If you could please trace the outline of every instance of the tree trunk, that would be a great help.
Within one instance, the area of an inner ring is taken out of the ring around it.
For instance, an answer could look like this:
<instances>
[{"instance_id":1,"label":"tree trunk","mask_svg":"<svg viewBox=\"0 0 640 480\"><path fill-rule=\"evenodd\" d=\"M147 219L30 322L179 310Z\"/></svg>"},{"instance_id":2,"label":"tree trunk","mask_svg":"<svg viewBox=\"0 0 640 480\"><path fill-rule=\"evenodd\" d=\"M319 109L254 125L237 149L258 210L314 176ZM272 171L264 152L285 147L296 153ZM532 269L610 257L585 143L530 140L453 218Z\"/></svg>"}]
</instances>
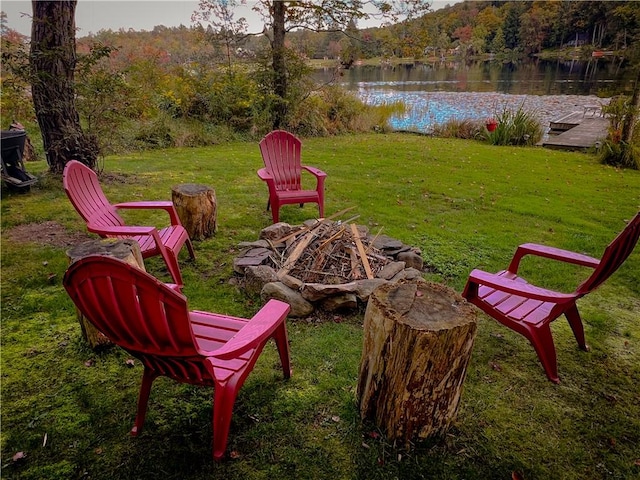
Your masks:
<instances>
[{"instance_id":1,"label":"tree trunk","mask_svg":"<svg viewBox=\"0 0 640 480\"><path fill-rule=\"evenodd\" d=\"M278 103L275 107L273 129L280 129L285 123L287 108L286 101L288 90L285 54L285 19L287 7L285 1L273 1L273 40L272 45L273 57L274 85L274 92L278 98Z\"/></svg>"},{"instance_id":2,"label":"tree trunk","mask_svg":"<svg viewBox=\"0 0 640 480\"><path fill-rule=\"evenodd\" d=\"M98 146L96 139L83 134L78 114L75 107L74 72L76 64L75 17L76 0L62 0L50 1L32 0L33 14L30 59L32 71L32 93L34 106L43 141L46 158L51 172L61 174L66 163L74 158L94 169L97 160Z\"/></svg>"},{"instance_id":3,"label":"tree trunk","mask_svg":"<svg viewBox=\"0 0 640 480\"><path fill-rule=\"evenodd\" d=\"M413 440L444 434L455 418L477 328L475 309L449 287L431 283L402 281L396 284L387 284L376 289L369 299L364 321L364 343L357 391L362 419L371 419L382 429L389 440L398 441L407 447Z\"/></svg>"}]
</instances>

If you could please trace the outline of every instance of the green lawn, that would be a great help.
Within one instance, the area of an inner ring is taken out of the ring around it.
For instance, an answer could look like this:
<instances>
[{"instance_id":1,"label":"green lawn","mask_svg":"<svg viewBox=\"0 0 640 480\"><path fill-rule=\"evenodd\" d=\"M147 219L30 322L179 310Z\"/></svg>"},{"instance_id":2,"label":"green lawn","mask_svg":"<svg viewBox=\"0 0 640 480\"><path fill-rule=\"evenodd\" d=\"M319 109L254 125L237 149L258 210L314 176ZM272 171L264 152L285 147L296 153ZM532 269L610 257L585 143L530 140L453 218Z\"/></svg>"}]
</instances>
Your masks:
<instances>
[{"instance_id":1,"label":"green lawn","mask_svg":"<svg viewBox=\"0 0 640 480\"><path fill-rule=\"evenodd\" d=\"M387 443L372 424L360 422L355 393L362 345L362 312L342 317L341 321L288 320L294 374L290 381L281 380L275 348L269 344L236 401L228 448L234 457L214 465L211 458L211 389L179 385L163 378L154 383L144 434L130 438L142 366L127 366L128 354L115 348L95 354L83 342L72 304L60 284L67 264L64 248L11 239L11 227L54 220L72 233L86 230L62 190L60 180L43 175L46 163L28 163L28 170L44 177L28 194L2 193L2 356L2 478L39 479L393 479L510 479L514 473L525 479L640 479L640 247L605 285L579 302L591 351L580 352L564 319L553 324L561 384L548 382L529 342L482 314L456 424L444 439L421 443L408 451ZM326 171L326 216L353 205L359 223L420 248L425 262L425 277L461 291L471 268L493 271L506 267L518 243L543 243L599 257L606 245L640 209L640 172L601 166L594 156L535 148L492 147L481 143L404 134L372 135L304 140L303 160ZM266 210L267 190L255 173L262 163L256 143L236 143L207 148L158 150L105 159L103 186L112 202L140 199L169 199L172 185L190 182L207 184L217 191L219 231L215 237L195 243L197 261L188 262L183 251L181 264L191 308L250 317L260 307L260 298L249 298L232 283L232 263L239 241L254 240L272 218ZM533 282L569 292L589 273L584 269L527 260L522 268ZM282 207L281 220L295 225L318 214L315 205ZM160 259L148 259L147 270L168 281ZM18 451L27 454L21 461L11 460ZM165 222L160 214L149 221Z\"/></svg>"}]
</instances>

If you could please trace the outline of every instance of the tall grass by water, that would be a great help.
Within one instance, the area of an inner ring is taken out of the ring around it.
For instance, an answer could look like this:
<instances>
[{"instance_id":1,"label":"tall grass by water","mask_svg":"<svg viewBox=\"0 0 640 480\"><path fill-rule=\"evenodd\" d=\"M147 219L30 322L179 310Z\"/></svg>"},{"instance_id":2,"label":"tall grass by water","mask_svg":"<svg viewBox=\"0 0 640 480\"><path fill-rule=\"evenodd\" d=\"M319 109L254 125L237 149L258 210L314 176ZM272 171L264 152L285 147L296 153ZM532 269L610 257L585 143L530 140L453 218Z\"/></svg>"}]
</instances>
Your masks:
<instances>
[{"instance_id":1,"label":"tall grass by water","mask_svg":"<svg viewBox=\"0 0 640 480\"><path fill-rule=\"evenodd\" d=\"M520 105L516 110L505 108L496 115L497 126L495 130L488 133L487 138L490 143L494 145L535 145L542 139L543 133L542 127L533 113L524 109L524 105Z\"/></svg>"},{"instance_id":2,"label":"tall grass by water","mask_svg":"<svg viewBox=\"0 0 640 480\"><path fill-rule=\"evenodd\" d=\"M13 237L16 227L54 221L69 234L85 233L85 226L64 195L59 180L44 175L45 163L29 163L26 169L42 177L28 194L2 193L2 331L2 477L9 479L267 479L507 479L628 479L640 476L640 403L640 251L636 251L605 285L579 302L591 353L580 352L564 319L552 324L562 384L548 382L533 350L525 339L482 315L456 423L444 439L419 443L409 451L387 443L375 426L360 420L355 394L362 344L362 312L288 321L293 367L292 380L282 381L275 348L268 346L237 399L229 439L230 458L217 465L211 461L211 390L157 380L152 391L145 430L139 439L130 437L142 367L117 348L94 353L83 342L73 306L60 284L67 265L65 247L44 245L36 229L32 238ZM477 267L492 271L505 268L518 243L543 243L596 256L640 208L640 172L601 165L595 156L525 147L498 147L479 142L401 134L304 139L303 161L326 171L326 215L354 205L357 222L422 249L426 278L461 291L470 270ZM191 308L251 317L263 301L246 295L231 281L238 242L257 239L261 229L270 224L266 189L255 173L262 163L256 143L232 143L213 147L159 150L106 158L102 180L106 195L114 202L136 199L169 199L171 187L179 183L203 183L217 190L219 232L212 238L195 243L197 261L180 260ZM525 276L545 286L569 292L589 273L580 267L532 262L523 265ZM318 213L314 205L282 207L281 220L297 225ZM161 259L146 260L147 270L168 281ZM161 215L150 220L158 224L167 220ZM20 451L24 458L11 460Z\"/></svg>"}]
</instances>

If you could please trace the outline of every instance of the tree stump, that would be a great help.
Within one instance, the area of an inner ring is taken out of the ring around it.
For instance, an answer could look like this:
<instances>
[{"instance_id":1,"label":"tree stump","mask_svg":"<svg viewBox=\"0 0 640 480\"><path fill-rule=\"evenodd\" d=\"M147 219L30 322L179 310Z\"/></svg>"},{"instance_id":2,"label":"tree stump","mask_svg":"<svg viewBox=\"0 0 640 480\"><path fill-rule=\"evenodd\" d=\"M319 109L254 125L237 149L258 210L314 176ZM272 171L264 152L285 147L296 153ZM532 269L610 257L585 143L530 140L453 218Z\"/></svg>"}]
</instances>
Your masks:
<instances>
[{"instance_id":1,"label":"tree stump","mask_svg":"<svg viewBox=\"0 0 640 480\"><path fill-rule=\"evenodd\" d=\"M122 240L110 238L93 240L81 243L73 247L66 252L68 258L71 264L86 256L95 254L109 256L119 259L142 270L146 271L143 260L139 244L134 239L126 239ZM104 334L97 330L89 320L84 317L80 311L76 309L77 317L81 327L83 337L88 343L93 350L111 345L111 343Z\"/></svg>"},{"instance_id":2,"label":"tree stump","mask_svg":"<svg viewBox=\"0 0 640 480\"><path fill-rule=\"evenodd\" d=\"M364 319L364 342L357 389L362 419L371 420L384 431L388 439L401 442L407 447L414 440L444 434L456 416L466 371L470 358L477 326L475 309L460 296L446 286L422 281L402 281L383 285L375 290L369 300Z\"/></svg>"},{"instance_id":3,"label":"tree stump","mask_svg":"<svg viewBox=\"0 0 640 480\"><path fill-rule=\"evenodd\" d=\"M172 189L172 200L182 224L189 234L191 239L200 240L212 236L217 230L217 205L215 192L212 188L198 184L188 183L174 186Z\"/></svg>"}]
</instances>

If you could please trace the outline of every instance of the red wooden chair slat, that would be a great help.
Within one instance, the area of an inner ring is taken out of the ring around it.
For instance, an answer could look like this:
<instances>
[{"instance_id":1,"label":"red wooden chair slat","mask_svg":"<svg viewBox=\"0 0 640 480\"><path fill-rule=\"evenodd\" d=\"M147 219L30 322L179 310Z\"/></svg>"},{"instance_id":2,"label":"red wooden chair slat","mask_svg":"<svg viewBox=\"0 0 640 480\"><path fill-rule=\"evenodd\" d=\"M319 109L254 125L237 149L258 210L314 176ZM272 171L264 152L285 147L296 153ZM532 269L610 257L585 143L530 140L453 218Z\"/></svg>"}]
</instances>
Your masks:
<instances>
[{"instance_id":1,"label":"red wooden chair slat","mask_svg":"<svg viewBox=\"0 0 640 480\"><path fill-rule=\"evenodd\" d=\"M290 308L288 304L277 300L269 300L251 320L200 311L189 311L186 297L147 273L112 257L93 255L84 258L71 265L65 274L63 284L74 303L84 316L112 341L140 360L144 367L136 417L132 431L133 436L139 434L143 427L151 385L156 377L165 376L180 382L214 387L213 418L213 458L218 461L224 456L235 398L268 340L274 338L278 350L285 378L290 378L290 356L285 321Z\"/></svg>"},{"instance_id":2,"label":"red wooden chair slat","mask_svg":"<svg viewBox=\"0 0 640 480\"><path fill-rule=\"evenodd\" d=\"M66 164L63 175L63 185L66 193L72 204L87 224L88 230L103 237L124 238L132 238L139 242L143 258L159 255L163 258L174 281L179 286L183 286L182 278L177 258L180 250L186 244L190 257L195 258L192 243L187 232L181 224L174 206L171 201L142 201L111 204L104 194L95 172L80 162L73 160ZM169 214L171 225L159 230L154 227L144 227L138 228L127 226L122 218L118 213L118 209L163 209Z\"/></svg>"},{"instance_id":3,"label":"red wooden chair slat","mask_svg":"<svg viewBox=\"0 0 640 480\"><path fill-rule=\"evenodd\" d=\"M266 135L259 143L261 154L265 167L258 171L258 176L267 183L269 194L267 209L271 208L273 221L276 224L279 220L279 210L282 205L291 204L318 203L320 217L324 217L324 184L326 173L316 168L301 164L301 149L302 145L300 139L288 132L281 130L275 130ZM316 179L316 190L308 190L302 189L302 173L303 169L312 174Z\"/></svg>"},{"instance_id":4,"label":"red wooden chair slat","mask_svg":"<svg viewBox=\"0 0 640 480\"><path fill-rule=\"evenodd\" d=\"M555 349L549 325L553 321L564 314L570 325L579 346L588 351L584 335L584 328L575 302L598 287L612 275L631 254L637 243L640 236L640 211L606 248L600 260L578 253L530 243L519 245L507 270L492 274L477 269L471 272L463 293L464 297L483 311L501 323L526 337L534 347L548 378L555 383L559 382ZM543 289L530 284L517 275L520 261L525 255L534 255L550 259L593 268L592 274L586 279L571 294L566 294Z\"/></svg>"}]
</instances>

